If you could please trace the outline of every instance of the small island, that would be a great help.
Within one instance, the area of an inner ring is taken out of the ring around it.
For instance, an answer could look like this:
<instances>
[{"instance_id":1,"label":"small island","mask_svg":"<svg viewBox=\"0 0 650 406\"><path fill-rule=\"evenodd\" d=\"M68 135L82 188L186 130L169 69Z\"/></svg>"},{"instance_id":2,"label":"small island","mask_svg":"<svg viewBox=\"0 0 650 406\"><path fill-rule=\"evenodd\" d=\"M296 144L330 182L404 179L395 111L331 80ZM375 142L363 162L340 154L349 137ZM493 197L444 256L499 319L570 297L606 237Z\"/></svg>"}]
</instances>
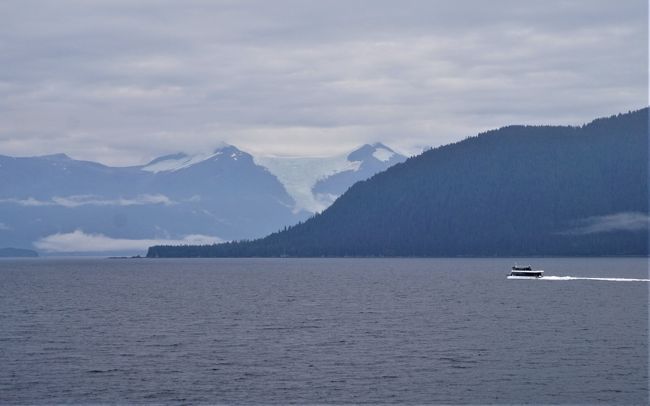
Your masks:
<instances>
[{"instance_id":1,"label":"small island","mask_svg":"<svg viewBox=\"0 0 650 406\"><path fill-rule=\"evenodd\" d=\"M0 258L11 258L15 257L26 258L26 257L33 258L39 256L37 252L33 250L17 248L0 248Z\"/></svg>"}]
</instances>

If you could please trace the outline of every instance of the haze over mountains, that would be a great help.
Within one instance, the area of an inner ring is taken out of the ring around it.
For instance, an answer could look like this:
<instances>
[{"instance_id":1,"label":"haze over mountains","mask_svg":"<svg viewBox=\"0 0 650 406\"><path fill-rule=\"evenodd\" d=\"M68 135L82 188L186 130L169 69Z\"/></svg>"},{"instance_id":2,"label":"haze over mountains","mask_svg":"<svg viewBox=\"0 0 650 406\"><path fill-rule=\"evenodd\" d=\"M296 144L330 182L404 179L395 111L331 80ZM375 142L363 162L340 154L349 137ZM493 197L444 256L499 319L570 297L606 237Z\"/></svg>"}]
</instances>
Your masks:
<instances>
[{"instance_id":1,"label":"haze over mountains","mask_svg":"<svg viewBox=\"0 0 650 406\"><path fill-rule=\"evenodd\" d=\"M92 162L75 160L63 154L22 158L0 156L0 247L36 248L45 252L105 252L118 253L143 252L148 246L163 242L172 243L209 243L226 240L259 237L305 219L312 214L325 208L351 184L405 159L382 144L365 145L349 155L323 158L254 157L232 146L224 146L210 153L193 155L178 153L157 158L145 165L129 167L111 167ZM345 176L335 181L339 189L331 189L325 198L313 188L318 182L339 175Z\"/></svg>"},{"instance_id":2,"label":"haze over mountains","mask_svg":"<svg viewBox=\"0 0 650 406\"><path fill-rule=\"evenodd\" d=\"M353 186L326 210L305 222L257 240L205 246L169 247L151 247L147 255L151 257L325 256L515 256L550 255L648 255L648 107L634 112L598 119L580 127L562 126L510 126L487 132L460 142L427 151Z\"/></svg>"}]
</instances>

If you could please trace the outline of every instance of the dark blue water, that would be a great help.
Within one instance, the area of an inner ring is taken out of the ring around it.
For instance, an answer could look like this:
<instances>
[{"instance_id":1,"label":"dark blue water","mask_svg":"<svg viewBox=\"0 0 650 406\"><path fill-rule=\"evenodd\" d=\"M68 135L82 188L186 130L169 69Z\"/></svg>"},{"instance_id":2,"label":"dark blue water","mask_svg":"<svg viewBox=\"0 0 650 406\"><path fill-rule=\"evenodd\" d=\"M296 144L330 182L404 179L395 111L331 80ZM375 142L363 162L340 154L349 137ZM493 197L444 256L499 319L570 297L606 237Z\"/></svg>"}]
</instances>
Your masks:
<instances>
[{"instance_id":1,"label":"dark blue water","mask_svg":"<svg viewBox=\"0 0 650 406\"><path fill-rule=\"evenodd\" d=\"M513 259L314 259L170 260L42 259L0 261L0 404L31 403L335 403L584 403L648 404L648 283L580 280L506 280ZM646 259L537 259L529 262L546 270L546 275L594 277L648 278Z\"/></svg>"}]
</instances>

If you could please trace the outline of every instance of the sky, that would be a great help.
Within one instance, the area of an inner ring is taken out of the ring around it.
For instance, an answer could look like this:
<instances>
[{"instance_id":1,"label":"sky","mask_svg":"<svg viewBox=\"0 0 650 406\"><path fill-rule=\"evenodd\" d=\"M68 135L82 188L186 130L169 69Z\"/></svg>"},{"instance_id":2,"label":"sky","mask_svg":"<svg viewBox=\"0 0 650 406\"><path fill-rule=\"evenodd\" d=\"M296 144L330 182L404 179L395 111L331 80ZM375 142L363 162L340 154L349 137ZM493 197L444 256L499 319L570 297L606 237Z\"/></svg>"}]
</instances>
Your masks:
<instances>
[{"instance_id":1,"label":"sky","mask_svg":"<svg viewBox=\"0 0 650 406\"><path fill-rule=\"evenodd\" d=\"M648 103L648 4L646 0L516 1L449 0L241 1L25 0L0 2L0 155L27 156L58 153L119 166L145 163L154 157L173 152L206 152L225 142L257 155L321 156L347 152L363 143L382 142L406 154L460 140L485 130L512 124L582 124L595 118L645 107Z\"/></svg>"}]
</instances>

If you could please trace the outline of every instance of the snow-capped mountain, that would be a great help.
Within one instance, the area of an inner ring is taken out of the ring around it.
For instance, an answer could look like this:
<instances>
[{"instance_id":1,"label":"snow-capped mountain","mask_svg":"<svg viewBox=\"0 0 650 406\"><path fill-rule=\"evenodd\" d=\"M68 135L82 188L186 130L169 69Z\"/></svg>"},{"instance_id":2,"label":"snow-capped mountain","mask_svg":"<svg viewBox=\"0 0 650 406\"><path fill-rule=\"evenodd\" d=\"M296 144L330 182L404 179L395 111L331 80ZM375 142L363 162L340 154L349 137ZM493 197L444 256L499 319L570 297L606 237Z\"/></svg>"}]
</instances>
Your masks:
<instances>
[{"instance_id":1,"label":"snow-capped mountain","mask_svg":"<svg viewBox=\"0 0 650 406\"><path fill-rule=\"evenodd\" d=\"M376 144L363 146L349 155L324 158L288 158L254 157L232 146L226 145L208 153L191 155L180 153L159 157L144 165L128 167L112 167L92 162L76 160L63 154L21 158L0 156L0 247L9 246L39 249L43 252L143 252L147 246L159 243L212 243L217 241L260 237L306 218L315 212L324 210L335 197L356 181L367 177L403 159L387 147Z\"/></svg>"},{"instance_id":2,"label":"snow-capped mountain","mask_svg":"<svg viewBox=\"0 0 650 406\"><path fill-rule=\"evenodd\" d=\"M189 155L184 153L178 153L164 156L155 159L146 165L139 168L145 171L154 173L165 172L174 172L185 169L208 160L224 162L229 161L237 161L241 159L247 160L251 155L245 153L230 145L226 145L210 153Z\"/></svg>"},{"instance_id":3,"label":"snow-capped mountain","mask_svg":"<svg viewBox=\"0 0 650 406\"><path fill-rule=\"evenodd\" d=\"M364 145L348 154L326 157L287 157L261 156L255 157L255 161L260 165L265 167L280 180L295 202L294 212L306 211L312 213L321 212L330 205L355 182L366 179L377 173L382 171L395 164L403 161L407 158L380 143Z\"/></svg>"},{"instance_id":4,"label":"snow-capped mountain","mask_svg":"<svg viewBox=\"0 0 650 406\"><path fill-rule=\"evenodd\" d=\"M293 213L294 202L277 179L264 168L256 165L250 155L229 145L208 154L197 156L178 154L158 158L146 165L130 167L111 167L91 162L75 160L63 155L22 158L0 156L0 247L11 246L40 249L46 251L106 251L113 247L119 252L129 251L124 247L132 247L140 253L153 241L185 242L189 236L203 236L206 242L262 236L305 218L308 213Z\"/></svg>"},{"instance_id":5,"label":"snow-capped mountain","mask_svg":"<svg viewBox=\"0 0 650 406\"><path fill-rule=\"evenodd\" d=\"M334 175L321 179L313 186L312 191L319 201L328 202L330 204L356 182L370 178L375 174L384 170L398 163L402 162L407 159L381 143L377 143L370 145L365 145L354 151L347 156L347 160L351 162L359 162L357 169L343 171Z\"/></svg>"}]
</instances>

